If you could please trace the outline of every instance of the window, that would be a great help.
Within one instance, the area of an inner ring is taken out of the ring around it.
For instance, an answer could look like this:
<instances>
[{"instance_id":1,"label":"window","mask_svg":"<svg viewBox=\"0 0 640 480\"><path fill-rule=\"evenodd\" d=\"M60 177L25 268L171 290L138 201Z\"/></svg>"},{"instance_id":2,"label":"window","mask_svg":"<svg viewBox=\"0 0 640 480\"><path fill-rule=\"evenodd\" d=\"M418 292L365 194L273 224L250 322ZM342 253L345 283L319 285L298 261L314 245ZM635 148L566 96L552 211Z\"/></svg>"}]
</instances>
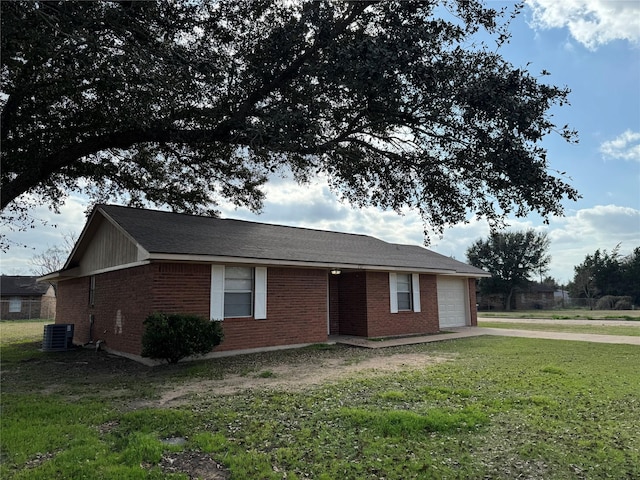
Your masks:
<instances>
[{"instance_id":1,"label":"window","mask_svg":"<svg viewBox=\"0 0 640 480\"><path fill-rule=\"evenodd\" d=\"M252 317L256 320L262 320L267 318L267 267L245 267L220 265L212 264L211 269L210 315L211 320L220 321L225 318L238 317Z\"/></svg>"},{"instance_id":2,"label":"window","mask_svg":"<svg viewBox=\"0 0 640 480\"><path fill-rule=\"evenodd\" d=\"M95 276L91 275L93 276L90 276L89 297L89 305L93 307L95 304Z\"/></svg>"},{"instance_id":3,"label":"window","mask_svg":"<svg viewBox=\"0 0 640 480\"><path fill-rule=\"evenodd\" d=\"M390 303L390 309L391 313L397 313L401 311L421 312L420 297L420 293L419 274L410 274L389 272Z\"/></svg>"},{"instance_id":4,"label":"window","mask_svg":"<svg viewBox=\"0 0 640 480\"><path fill-rule=\"evenodd\" d=\"M254 270L250 267L226 267L224 278L224 318L235 317L248 317L252 315L253 311L253 302Z\"/></svg>"},{"instance_id":5,"label":"window","mask_svg":"<svg viewBox=\"0 0 640 480\"><path fill-rule=\"evenodd\" d=\"M412 283L411 274L397 274L397 303L399 311L412 311L412 288L411 290Z\"/></svg>"},{"instance_id":6,"label":"window","mask_svg":"<svg viewBox=\"0 0 640 480\"><path fill-rule=\"evenodd\" d=\"M21 312L22 308L22 300L21 298L13 297L15 298L10 298L9 303L9 313L17 313Z\"/></svg>"}]
</instances>

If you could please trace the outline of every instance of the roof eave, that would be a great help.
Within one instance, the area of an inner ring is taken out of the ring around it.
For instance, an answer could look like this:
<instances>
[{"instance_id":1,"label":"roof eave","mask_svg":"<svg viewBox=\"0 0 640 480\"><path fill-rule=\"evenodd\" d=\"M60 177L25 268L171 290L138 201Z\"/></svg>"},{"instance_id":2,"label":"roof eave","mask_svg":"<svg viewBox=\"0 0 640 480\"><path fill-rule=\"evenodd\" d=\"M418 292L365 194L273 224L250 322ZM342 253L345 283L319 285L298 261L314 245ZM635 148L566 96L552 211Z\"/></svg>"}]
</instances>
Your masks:
<instances>
[{"instance_id":1,"label":"roof eave","mask_svg":"<svg viewBox=\"0 0 640 480\"><path fill-rule=\"evenodd\" d=\"M490 276L490 273L485 275L465 272L461 272L451 269L417 267L397 266L366 264L355 264L329 261L323 262L302 261L282 259L243 257L185 254L158 253L150 253L148 257L148 261L169 261L188 262L211 263L234 263L252 265L264 265L290 267L298 267L332 269L353 270L382 271L390 271L422 273L466 277L471 277Z\"/></svg>"},{"instance_id":2,"label":"roof eave","mask_svg":"<svg viewBox=\"0 0 640 480\"><path fill-rule=\"evenodd\" d=\"M59 281L77 277L80 269L77 267L69 269L65 269L50 273L46 275L39 277L36 281L43 282L56 283Z\"/></svg>"}]
</instances>

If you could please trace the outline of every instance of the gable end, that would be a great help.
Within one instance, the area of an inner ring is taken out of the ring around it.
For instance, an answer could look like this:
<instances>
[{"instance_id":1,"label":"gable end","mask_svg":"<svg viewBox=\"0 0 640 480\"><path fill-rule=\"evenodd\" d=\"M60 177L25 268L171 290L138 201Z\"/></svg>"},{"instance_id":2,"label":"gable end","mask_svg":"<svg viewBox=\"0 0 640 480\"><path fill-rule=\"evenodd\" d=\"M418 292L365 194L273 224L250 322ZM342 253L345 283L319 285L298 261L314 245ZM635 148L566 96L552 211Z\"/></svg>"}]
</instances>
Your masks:
<instances>
[{"instance_id":1,"label":"gable end","mask_svg":"<svg viewBox=\"0 0 640 480\"><path fill-rule=\"evenodd\" d=\"M80 275L86 275L101 270L122 265L130 264L138 261L138 246L133 242L119 229L109 221L103 220L98 227L87 246L78 263L80 268Z\"/></svg>"}]
</instances>

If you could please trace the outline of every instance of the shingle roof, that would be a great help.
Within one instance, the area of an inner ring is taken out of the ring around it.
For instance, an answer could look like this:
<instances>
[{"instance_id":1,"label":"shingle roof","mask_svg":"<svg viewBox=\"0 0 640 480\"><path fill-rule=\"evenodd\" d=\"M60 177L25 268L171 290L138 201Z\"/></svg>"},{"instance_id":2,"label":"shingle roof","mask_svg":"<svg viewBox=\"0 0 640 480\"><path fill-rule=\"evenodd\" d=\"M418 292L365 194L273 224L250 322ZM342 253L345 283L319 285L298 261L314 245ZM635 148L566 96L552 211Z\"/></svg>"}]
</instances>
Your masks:
<instances>
[{"instance_id":1,"label":"shingle roof","mask_svg":"<svg viewBox=\"0 0 640 480\"><path fill-rule=\"evenodd\" d=\"M230 257L249 259L271 260L281 262L332 263L357 267L385 266L396 268L442 270L474 276L484 276L487 272L418 246L387 243L371 236L284 226L230 219L223 219L109 205L98 205L99 209L124 230L150 254L171 254Z\"/></svg>"},{"instance_id":2,"label":"shingle roof","mask_svg":"<svg viewBox=\"0 0 640 480\"><path fill-rule=\"evenodd\" d=\"M38 277L32 276L12 276L2 275L0 278L0 294L3 296L40 296L46 293L50 286L49 284L36 282Z\"/></svg>"}]
</instances>

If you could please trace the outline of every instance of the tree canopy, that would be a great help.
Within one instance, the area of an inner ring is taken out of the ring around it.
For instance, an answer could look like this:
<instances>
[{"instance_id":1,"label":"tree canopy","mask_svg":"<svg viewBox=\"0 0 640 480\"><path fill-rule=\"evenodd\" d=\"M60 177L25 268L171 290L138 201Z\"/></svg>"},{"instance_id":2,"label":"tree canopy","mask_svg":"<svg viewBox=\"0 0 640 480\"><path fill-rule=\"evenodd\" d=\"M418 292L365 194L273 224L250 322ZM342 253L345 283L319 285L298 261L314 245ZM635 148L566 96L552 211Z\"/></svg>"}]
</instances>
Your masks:
<instances>
[{"instance_id":1,"label":"tree canopy","mask_svg":"<svg viewBox=\"0 0 640 480\"><path fill-rule=\"evenodd\" d=\"M629 255L623 257L620 253L620 243L610 252L598 249L592 254L588 254L582 263L574 267L574 279L567 285L571 295L576 298L585 298L591 301L596 298L601 298L605 296L619 297L628 296L634 305L640 304L640 247L636 247Z\"/></svg>"},{"instance_id":2,"label":"tree canopy","mask_svg":"<svg viewBox=\"0 0 640 480\"><path fill-rule=\"evenodd\" d=\"M543 275L547 270L551 258L548 254L549 242L546 233L537 233L532 229L524 231L508 232L499 232L492 234L485 240L479 239L467 249L467 259L470 264L488 271L492 274L491 278L484 278L480 280L480 290L482 294L503 294L505 310L510 310L512 294L518 288L526 287L530 282L532 275Z\"/></svg>"},{"instance_id":3,"label":"tree canopy","mask_svg":"<svg viewBox=\"0 0 640 480\"><path fill-rule=\"evenodd\" d=\"M406 206L418 210L426 224L438 229L476 214L497 225L509 214L522 216L534 210L545 217L562 213L561 200L579 197L560 172L551 171L541 139L554 130L571 143L577 136L568 126L556 125L549 109L566 104L569 90L542 82L547 72L532 73L503 59L497 46L479 41L479 35L500 45L508 40L509 12L499 12L475 0L319 2L318 1L150 1L106 1L99 2L27 1L1 2L1 208L4 221L16 225L28 219L29 208L42 203L56 210L71 191L87 193L93 201L118 201L133 205L152 204L186 212L214 214L220 201L228 200L259 212L263 199L262 186L270 174L291 170L298 181L325 174L334 191L357 206L373 205L399 211Z\"/></svg>"}]
</instances>

